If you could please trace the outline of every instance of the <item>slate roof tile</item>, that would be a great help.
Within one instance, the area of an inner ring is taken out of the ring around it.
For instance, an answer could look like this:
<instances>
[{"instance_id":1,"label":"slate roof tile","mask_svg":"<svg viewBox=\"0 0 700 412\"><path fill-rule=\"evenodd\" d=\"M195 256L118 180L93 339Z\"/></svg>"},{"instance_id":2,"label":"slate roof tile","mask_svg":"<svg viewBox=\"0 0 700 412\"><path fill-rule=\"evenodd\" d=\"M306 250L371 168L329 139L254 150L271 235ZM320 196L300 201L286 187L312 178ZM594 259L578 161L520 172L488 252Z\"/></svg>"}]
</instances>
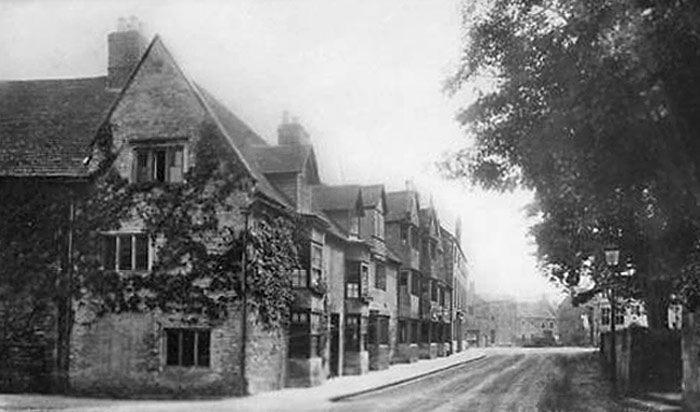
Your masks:
<instances>
[{"instance_id":1,"label":"slate roof tile","mask_svg":"<svg viewBox=\"0 0 700 412\"><path fill-rule=\"evenodd\" d=\"M119 93L106 88L106 76L90 78L62 79L17 81L0 81L0 175L18 177L49 176L81 177L87 175L87 169L83 164L83 159L91 153L89 147L97 130L103 122Z\"/></svg>"}]
</instances>

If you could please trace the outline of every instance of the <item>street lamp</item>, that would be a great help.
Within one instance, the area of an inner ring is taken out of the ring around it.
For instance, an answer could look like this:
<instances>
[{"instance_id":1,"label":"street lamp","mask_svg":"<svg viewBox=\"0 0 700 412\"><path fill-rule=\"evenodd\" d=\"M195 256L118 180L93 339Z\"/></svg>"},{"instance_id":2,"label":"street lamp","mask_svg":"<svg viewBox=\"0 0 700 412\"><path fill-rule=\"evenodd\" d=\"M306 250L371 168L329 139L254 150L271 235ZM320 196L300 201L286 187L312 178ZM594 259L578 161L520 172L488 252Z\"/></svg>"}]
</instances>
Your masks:
<instances>
[{"instance_id":1,"label":"street lamp","mask_svg":"<svg viewBox=\"0 0 700 412\"><path fill-rule=\"evenodd\" d=\"M610 322L611 340L611 357L612 371L611 378L615 391L617 388L616 384L617 378L616 346L615 316L616 317L615 311L616 307L615 302L615 289L614 280L616 272L616 268L619 262L619 257L620 253L619 249L614 246L610 246L605 249L605 257L606 263L611 273L613 282L610 282L609 296L611 311L610 309L611 324Z\"/></svg>"}]
</instances>

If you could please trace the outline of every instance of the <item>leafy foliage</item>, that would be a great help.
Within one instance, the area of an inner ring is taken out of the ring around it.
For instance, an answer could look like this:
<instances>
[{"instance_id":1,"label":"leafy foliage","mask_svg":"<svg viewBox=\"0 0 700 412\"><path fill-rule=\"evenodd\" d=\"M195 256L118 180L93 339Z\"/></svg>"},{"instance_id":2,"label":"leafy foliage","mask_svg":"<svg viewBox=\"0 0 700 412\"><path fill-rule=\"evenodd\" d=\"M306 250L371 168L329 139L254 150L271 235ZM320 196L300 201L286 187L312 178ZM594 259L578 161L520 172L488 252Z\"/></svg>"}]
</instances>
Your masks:
<instances>
[{"instance_id":1,"label":"leafy foliage","mask_svg":"<svg viewBox=\"0 0 700 412\"><path fill-rule=\"evenodd\" d=\"M36 308L14 316L11 323L24 325L30 334L37 314L54 300L72 296L82 302L90 301L104 312L159 310L186 315L201 313L213 319L225 318L231 304L240 300L243 292L241 275L245 265L249 304L266 325L273 326L287 319L292 298L289 272L298 266L295 240L297 225L295 218L252 201L252 182L241 165L233 161L234 156L224 156L229 149L213 126L204 123L195 147L195 166L187 172L183 183L172 184L155 182L131 185L112 168L101 164L94 181L79 188L38 181L6 181L1 189L5 197L0 209L4 223L0 230L3 247L0 256L3 267L0 292L5 302L11 297L36 304ZM101 256L102 233L119 230L122 222L140 222L158 253L151 271L114 271L103 267ZM113 162L111 128L105 127L101 131L96 142L100 162ZM70 204L74 204L74 220L69 220ZM244 213L248 215L248 228L243 220ZM68 233L72 234L69 257ZM5 311L6 317L15 312Z\"/></svg>"},{"instance_id":2,"label":"leafy foliage","mask_svg":"<svg viewBox=\"0 0 700 412\"><path fill-rule=\"evenodd\" d=\"M186 173L184 183L171 184L155 182L131 185L117 176L110 175L96 186L84 209L86 216L81 216L84 222L95 222L86 226L85 238L94 238L85 245L82 256L92 256L92 261L82 270L85 289L100 297L103 309L109 311L138 311L158 309L168 312L203 313L214 319L225 316L229 306L243 294L241 273L245 267L246 290L262 321L270 326L285 320L292 297L290 279L285 275L298 266L294 242L295 223L293 218L269 211L263 206L245 207L252 183L241 165L221 158L228 149L213 126L205 123L195 149L195 166ZM151 240L157 247L157 258L151 271L144 273L117 272L102 269L95 248L99 231L95 229L96 224L103 230L117 227L120 221L129 218L142 221ZM249 215L250 225L244 229L243 214Z\"/></svg>"},{"instance_id":3,"label":"leafy foliage","mask_svg":"<svg viewBox=\"0 0 700 412\"><path fill-rule=\"evenodd\" d=\"M700 10L695 2L640 0L631 2L574 0L495 0L465 7L464 20L468 33L459 70L447 81L447 89L454 93L489 78L494 88L481 92L475 102L459 113L458 119L475 139L474 146L454 153L443 165L449 175L501 190L520 185L534 189L541 222L534 229L540 256L552 279L574 289L583 277L591 276L601 284L603 246L615 242L623 252L623 264L635 268L636 276L628 293L649 296L660 284L652 284L650 274L674 275L691 260L690 249L698 235L699 176L696 160L700 154L700 142L694 133L699 123L697 90L700 80L697 68L700 63Z\"/></svg>"}]
</instances>

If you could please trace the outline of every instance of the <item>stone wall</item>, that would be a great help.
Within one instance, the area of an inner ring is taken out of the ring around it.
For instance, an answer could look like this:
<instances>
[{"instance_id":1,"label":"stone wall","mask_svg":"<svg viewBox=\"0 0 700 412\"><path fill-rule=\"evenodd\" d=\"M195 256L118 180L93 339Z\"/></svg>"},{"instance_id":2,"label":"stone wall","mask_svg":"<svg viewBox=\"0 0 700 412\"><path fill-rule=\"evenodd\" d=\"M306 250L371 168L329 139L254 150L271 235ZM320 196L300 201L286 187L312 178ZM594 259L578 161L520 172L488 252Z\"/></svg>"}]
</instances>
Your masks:
<instances>
[{"instance_id":1,"label":"stone wall","mask_svg":"<svg viewBox=\"0 0 700 412\"><path fill-rule=\"evenodd\" d=\"M58 354L59 338L58 323L59 315L57 306L47 297L45 302L34 301L12 302L0 302L0 392L39 392L46 393L60 391L62 386L62 374L58 367Z\"/></svg>"},{"instance_id":2,"label":"stone wall","mask_svg":"<svg viewBox=\"0 0 700 412\"><path fill-rule=\"evenodd\" d=\"M280 389L284 387L287 370L287 336L283 329L268 327L258 321L255 313L251 310L248 317L246 355L246 369L247 388L249 395L267 391Z\"/></svg>"},{"instance_id":3,"label":"stone wall","mask_svg":"<svg viewBox=\"0 0 700 412\"><path fill-rule=\"evenodd\" d=\"M232 306L226 319L222 321L212 322L203 317L160 313L127 313L98 315L89 304L78 303L71 342L70 383L72 392L87 395L104 395L122 398L163 396L172 397L194 397L214 395L241 395L245 389L241 377L240 355L242 340L240 307ZM251 394L283 388L285 378L287 345L285 333L280 329L266 327L257 321L255 313L250 311L247 329L246 360L247 391ZM210 366L166 366L166 343L165 332L166 328L193 328L210 331Z\"/></svg>"},{"instance_id":4,"label":"stone wall","mask_svg":"<svg viewBox=\"0 0 700 412\"><path fill-rule=\"evenodd\" d=\"M345 351L345 359L343 367L343 375L357 375L366 374L369 370L369 355L368 351L352 352Z\"/></svg>"},{"instance_id":5,"label":"stone wall","mask_svg":"<svg viewBox=\"0 0 700 412\"><path fill-rule=\"evenodd\" d=\"M134 397L164 395L172 397L215 395L236 395L242 392L239 361L241 340L240 319L233 311L223 323L212 324L205 319L157 313L143 313L97 314L95 308L84 302L76 302L75 321L71 341L69 378L72 392L80 394L105 395L116 397ZM165 327L193 327L211 329L210 358L210 367L165 366Z\"/></svg>"}]
</instances>

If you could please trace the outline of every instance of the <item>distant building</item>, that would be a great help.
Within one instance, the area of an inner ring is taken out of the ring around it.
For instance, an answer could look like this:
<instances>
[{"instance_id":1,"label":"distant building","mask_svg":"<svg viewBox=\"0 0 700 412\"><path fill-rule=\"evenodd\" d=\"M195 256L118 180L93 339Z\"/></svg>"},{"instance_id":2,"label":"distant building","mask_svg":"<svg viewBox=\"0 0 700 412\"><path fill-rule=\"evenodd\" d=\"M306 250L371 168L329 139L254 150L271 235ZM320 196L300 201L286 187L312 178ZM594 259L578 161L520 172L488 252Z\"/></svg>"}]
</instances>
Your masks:
<instances>
[{"instance_id":1,"label":"distant building","mask_svg":"<svg viewBox=\"0 0 700 412\"><path fill-rule=\"evenodd\" d=\"M557 318L556 313L549 303L545 299L534 302L528 302L518 303L517 326L517 339L518 344L526 346L534 345L538 346L555 344L559 339Z\"/></svg>"}]
</instances>

